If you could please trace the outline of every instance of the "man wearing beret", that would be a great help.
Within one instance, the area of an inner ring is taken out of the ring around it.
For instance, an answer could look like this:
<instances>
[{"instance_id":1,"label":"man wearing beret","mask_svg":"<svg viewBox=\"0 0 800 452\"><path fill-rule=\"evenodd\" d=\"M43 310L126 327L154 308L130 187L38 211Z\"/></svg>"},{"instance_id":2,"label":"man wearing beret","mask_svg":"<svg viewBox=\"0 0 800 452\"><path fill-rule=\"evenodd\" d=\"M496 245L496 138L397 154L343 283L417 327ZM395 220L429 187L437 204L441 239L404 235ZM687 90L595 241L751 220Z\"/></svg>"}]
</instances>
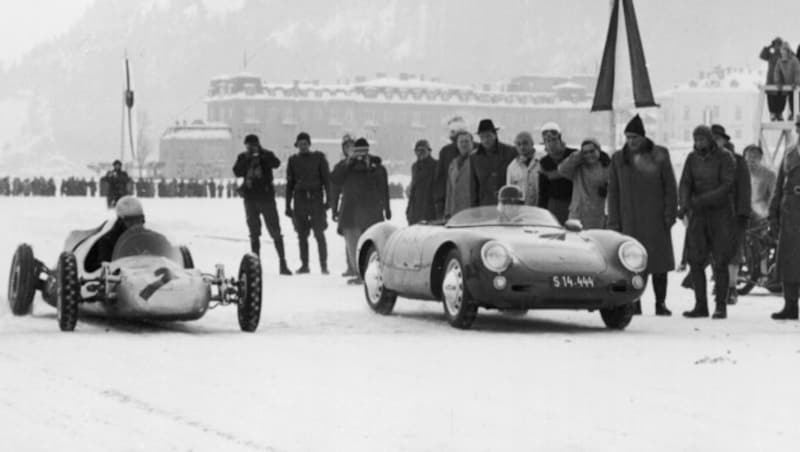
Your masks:
<instances>
[{"instance_id":1,"label":"man wearing beret","mask_svg":"<svg viewBox=\"0 0 800 452\"><path fill-rule=\"evenodd\" d=\"M247 150L239 154L233 168L235 177L244 179L238 190L244 200L246 219L250 237L251 251L260 256L261 217L273 241L279 259L280 275L291 275L285 260L284 244L275 202L275 194L272 171L280 166L280 161L274 153L261 147L258 135L246 135L244 142Z\"/></svg>"},{"instance_id":2,"label":"man wearing beret","mask_svg":"<svg viewBox=\"0 0 800 452\"><path fill-rule=\"evenodd\" d=\"M327 227L327 209L331 200L330 193L330 170L325 154L319 151L310 151L311 139L308 133L302 131L296 138L295 146L299 152L289 158L286 173L286 215L291 218L298 236L300 255L302 266L295 272L299 274L309 273L309 256L308 237L312 230L317 243L321 274L328 274L327 261L327 248L325 234ZM294 200L294 208L291 207Z\"/></svg>"},{"instance_id":3,"label":"man wearing beret","mask_svg":"<svg viewBox=\"0 0 800 452\"><path fill-rule=\"evenodd\" d=\"M726 319L729 284L728 266L733 256L732 242L735 234L735 211L733 197L736 175L736 163L732 153L717 146L709 127L702 125L694 129L694 149L688 156L685 163L679 187L679 217L688 216L686 253L695 294L695 306L693 310L684 312L684 316L690 318L707 317L709 314L707 300L706 278L704 269L707 262L711 261L716 285L714 319Z\"/></svg>"}]
</instances>

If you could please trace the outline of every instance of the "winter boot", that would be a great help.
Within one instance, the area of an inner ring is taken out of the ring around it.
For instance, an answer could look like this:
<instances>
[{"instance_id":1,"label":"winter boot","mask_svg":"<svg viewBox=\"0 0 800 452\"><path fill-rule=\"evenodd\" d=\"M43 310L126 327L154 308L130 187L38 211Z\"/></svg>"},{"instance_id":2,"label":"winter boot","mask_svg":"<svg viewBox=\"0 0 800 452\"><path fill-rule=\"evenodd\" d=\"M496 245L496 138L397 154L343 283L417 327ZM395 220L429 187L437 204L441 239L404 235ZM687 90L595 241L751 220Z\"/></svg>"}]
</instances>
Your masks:
<instances>
[{"instance_id":1,"label":"winter boot","mask_svg":"<svg viewBox=\"0 0 800 452\"><path fill-rule=\"evenodd\" d=\"M295 273L298 274L307 274L311 271L310 270L307 263L304 262L301 267L297 269Z\"/></svg>"},{"instance_id":2,"label":"winter boot","mask_svg":"<svg viewBox=\"0 0 800 452\"><path fill-rule=\"evenodd\" d=\"M799 316L798 307L798 302L796 301L792 303L790 302L785 302L784 308L780 311L772 314L771 318L775 320L798 320Z\"/></svg>"},{"instance_id":3,"label":"winter boot","mask_svg":"<svg viewBox=\"0 0 800 452\"><path fill-rule=\"evenodd\" d=\"M734 288L729 288L729 292L727 304L730 305L736 305L738 301L738 294L736 289Z\"/></svg>"},{"instance_id":4,"label":"winter boot","mask_svg":"<svg viewBox=\"0 0 800 452\"><path fill-rule=\"evenodd\" d=\"M308 262L308 256L309 252L308 247L308 241L307 237L300 236L298 241L299 245L300 259L303 265L295 272L299 274L305 273L309 273Z\"/></svg>"},{"instance_id":5,"label":"winter boot","mask_svg":"<svg viewBox=\"0 0 800 452\"><path fill-rule=\"evenodd\" d=\"M324 275L328 275L329 273L329 271L325 262L321 262L320 265L320 269L322 274Z\"/></svg>"},{"instance_id":6,"label":"winter boot","mask_svg":"<svg viewBox=\"0 0 800 452\"><path fill-rule=\"evenodd\" d=\"M715 310L712 316L713 319L725 319L727 316L727 301L717 301Z\"/></svg>"},{"instance_id":7,"label":"winter boot","mask_svg":"<svg viewBox=\"0 0 800 452\"><path fill-rule=\"evenodd\" d=\"M665 302L663 301L659 301L661 302L656 302L655 307L655 312L656 316L671 316L672 312L667 308Z\"/></svg>"},{"instance_id":8,"label":"winter boot","mask_svg":"<svg viewBox=\"0 0 800 452\"><path fill-rule=\"evenodd\" d=\"M642 301L638 300L637 301L633 303L633 314L636 315L642 315L641 302Z\"/></svg>"},{"instance_id":9,"label":"winter boot","mask_svg":"<svg viewBox=\"0 0 800 452\"><path fill-rule=\"evenodd\" d=\"M279 273L282 275L290 276L293 274L292 273L289 269L285 259L281 257L280 261L280 265L279 263L280 268Z\"/></svg>"},{"instance_id":10,"label":"winter boot","mask_svg":"<svg viewBox=\"0 0 800 452\"><path fill-rule=\"evenodd\" d=\"M251 238L250 240L251 252L257 255L258 256L260 256L260 239L258 238Z\"/></svg>"}]
</instances>

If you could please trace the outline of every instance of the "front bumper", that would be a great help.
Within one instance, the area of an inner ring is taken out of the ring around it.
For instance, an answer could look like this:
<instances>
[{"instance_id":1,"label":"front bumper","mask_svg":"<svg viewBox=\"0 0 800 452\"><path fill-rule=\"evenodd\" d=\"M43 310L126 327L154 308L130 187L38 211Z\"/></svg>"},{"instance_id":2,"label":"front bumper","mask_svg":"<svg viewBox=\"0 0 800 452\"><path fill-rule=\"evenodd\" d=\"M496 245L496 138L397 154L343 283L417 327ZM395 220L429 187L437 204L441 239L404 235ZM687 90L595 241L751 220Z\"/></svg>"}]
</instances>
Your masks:
<instances>
[{"instance_id":1,"label":"front bumper","mask_svg":"<svg viewBox=\"0 0 800 452\"><path fill-rule=\"evenodd\" d=\"M501 273L489 272L480 263L468 267L465 283L473 300L480 306L486 308L505 309L598 309L614 307L631 303L639 299L644 291L645 283L638 290L633 284L635 276L643 280L645 275L632 273L624 270L610 269L593 275L595 283L594 288L554 288L551 282L551 274L534 272L528 269L513 266ZM505 285L502 289L495 288L495 278L499 276L505 278Z\"/></svg>"}]
</instances>

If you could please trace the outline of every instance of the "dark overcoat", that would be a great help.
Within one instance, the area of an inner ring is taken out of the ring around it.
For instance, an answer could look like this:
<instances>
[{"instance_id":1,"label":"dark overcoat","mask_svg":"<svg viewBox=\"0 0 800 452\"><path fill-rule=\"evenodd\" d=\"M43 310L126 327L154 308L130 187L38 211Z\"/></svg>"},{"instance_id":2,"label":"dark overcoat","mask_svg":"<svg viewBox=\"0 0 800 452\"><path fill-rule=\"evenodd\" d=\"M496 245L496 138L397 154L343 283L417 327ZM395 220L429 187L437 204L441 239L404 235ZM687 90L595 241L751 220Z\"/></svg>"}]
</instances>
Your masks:
<instances>
[{"instance_id":1,"label":"dark overcoat","mask_svg":"<svg viewBox=\"0 0 800 452\"><path fill-rule=\"evenodd\" d=\"M631 151L627 146L613 155L609 169L608 204L608 228L631 236L642 242L648 253L647 273L664 273L674 269L675 263L671 235L671 228L675 222L677 214L677 185L668 150L648 140L638 152Z\"/></svg>"},{"instance_id":2,"label":"dark overcoat","mask_svg":"<svg viewBox=\"0 0 800 452\"><path fill-rule=\"evenodd\" d=\"M406 214L409 225L415 224L424 221L430 221L437 218L434 203L434 181L437 164L436 160L429 156L421 160L417 160L412 166L412 176L409 188Z\"/></svg>"},{"instance_id":3,"label":"dark overcoat","mask_svg":"<svg viewBox=\"0 0 800 452\"><path fill-rule=\"evenodd\" d=\"M384 214L390 212L389 202L388 179L387 173L378 156L367 155L360 158L350 158L344 164L336 165L331 176L331 183L341 187L341 206L339 212L339 226L343 229L358 229L362 231L374 224L384 220Z\"/></svg>"},{"instance_id":4,"label":"dark overcoat","mask_svg":"<svg viewBox=\"0 0 800 452\"><path fill-rule=\"evenodd\" d=\"M482 144L470 155L471 187L471 193L470 198L472 207L494 205L498 202L497 195L499 190L506 182L507 167L518 155L516 149L509 145L502 143L498 140L493 150L487 150Z\"/></svg>"},{"instance_id":5,"label":"dark overcoat","mask_svg":"<svg viewBox=\"0 0 800 452\"><path fill-rule=\"evenodd\" d=\"M770 219L773 223L778 225L778 239L777 262L778 272L784 282L800 283L800 147L796 145L788 149L779 169L777 181L770 207Z\"/></svg>"}]
</instances>

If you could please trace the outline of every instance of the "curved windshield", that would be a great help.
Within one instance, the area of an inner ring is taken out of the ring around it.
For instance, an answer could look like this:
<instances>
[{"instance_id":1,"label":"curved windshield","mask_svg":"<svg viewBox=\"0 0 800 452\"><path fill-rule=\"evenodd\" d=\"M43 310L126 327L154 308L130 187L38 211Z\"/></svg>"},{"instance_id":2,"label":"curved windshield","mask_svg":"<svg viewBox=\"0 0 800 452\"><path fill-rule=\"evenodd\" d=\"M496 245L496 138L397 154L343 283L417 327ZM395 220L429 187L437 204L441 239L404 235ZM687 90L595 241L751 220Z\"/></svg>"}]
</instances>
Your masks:
<instances>
[{"instance_id":1,"label":"curved windshield","mask_svg":"<svg viewBox=\"0 0 800 452\"><path fill-rule=\"evenodd\" d=\"M506 226L532 226L562 228L560 224L550 212L538 207L514 205L493 205L466 209L456 214L446 223L446 227Z\"/></svg>"},{"instance_id":2,"label":"curved windshield","mask_svg":"<svg viewBox=\"0 0 800 452\"><path fill-rule=\"evenodd\" d=\"M179 251L160 233L140 227L134 227L124 232L117 242L114 249L112 260L134 256L155 256L168 258L181 264L182 260Z\"/></svg>"}]
</instances>

